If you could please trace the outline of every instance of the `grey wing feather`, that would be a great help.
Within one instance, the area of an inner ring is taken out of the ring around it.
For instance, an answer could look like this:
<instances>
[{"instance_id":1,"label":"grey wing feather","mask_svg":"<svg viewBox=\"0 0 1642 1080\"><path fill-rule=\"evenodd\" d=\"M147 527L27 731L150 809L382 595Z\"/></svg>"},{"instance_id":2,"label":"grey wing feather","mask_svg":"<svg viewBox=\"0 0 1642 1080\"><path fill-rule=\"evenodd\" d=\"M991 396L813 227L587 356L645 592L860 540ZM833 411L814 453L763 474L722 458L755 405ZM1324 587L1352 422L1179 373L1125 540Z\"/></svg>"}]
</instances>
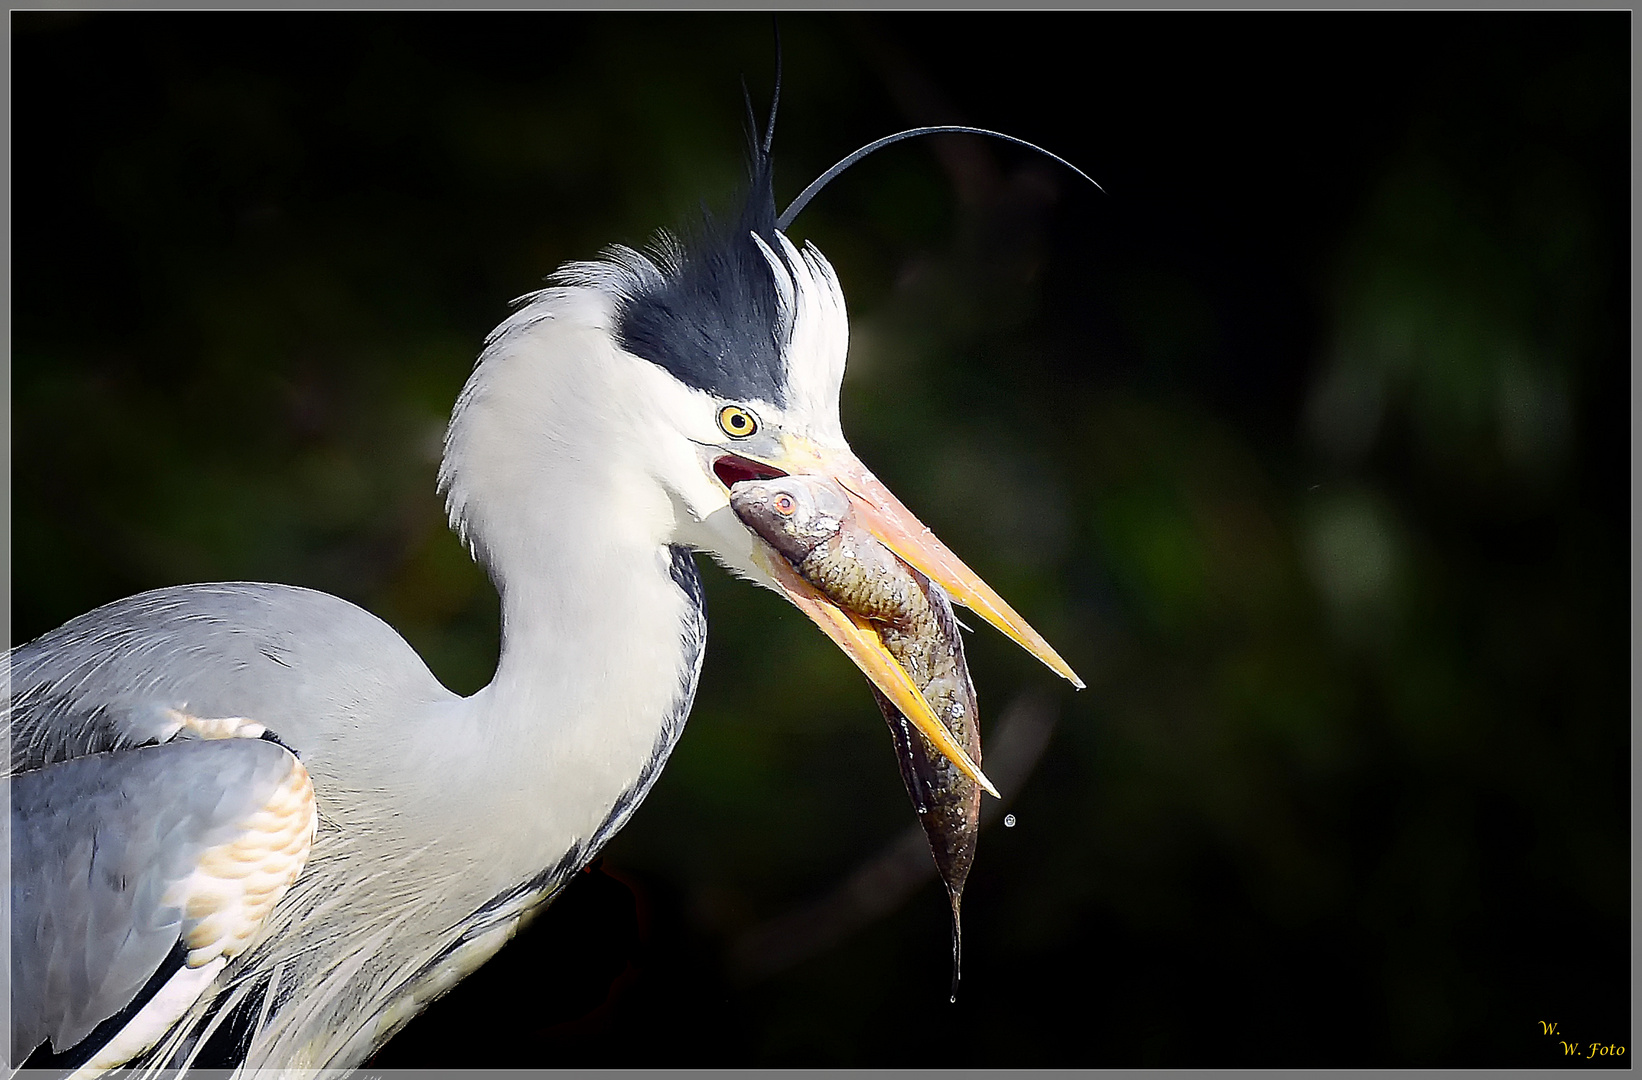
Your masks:
<instances>
[{"instance_id":1,"label":"grey wing feather","mask_svg":"<svg viewBox=\"0 0 1642 1080\"><path fill-rule=\"evenodd\" d=\"M332 595L294 587L251 582L170 587L119 600L81 616L10 653L12 692L5 719L11 739L10 772L22 772L82 755L165 741L177 731L172 709L201 717L246 717L259 722L304 754L323 754L336 729L316 726L354 712L357 703L392 693L394 701L450 697L410 646L380 619Z\"/></svg>"},{"instance_id":2,"label":"grey wing feather","mask_svg":"<svg viewBox=\"0 0 1642 1080\"><path fill-rule=\"evenodd\" d=\"M161 899L169 886L192 872L204 850L233 839L237 824L265 803L294 765L288 751L259 739L179 742L81 757L10 778L13 854L10 905L12 956L12 1062L20 1062L47 1037L59 1052L79 1042L100 1022L123 1009L178 944L185 913Z\"/></svg>"}]
</instances>

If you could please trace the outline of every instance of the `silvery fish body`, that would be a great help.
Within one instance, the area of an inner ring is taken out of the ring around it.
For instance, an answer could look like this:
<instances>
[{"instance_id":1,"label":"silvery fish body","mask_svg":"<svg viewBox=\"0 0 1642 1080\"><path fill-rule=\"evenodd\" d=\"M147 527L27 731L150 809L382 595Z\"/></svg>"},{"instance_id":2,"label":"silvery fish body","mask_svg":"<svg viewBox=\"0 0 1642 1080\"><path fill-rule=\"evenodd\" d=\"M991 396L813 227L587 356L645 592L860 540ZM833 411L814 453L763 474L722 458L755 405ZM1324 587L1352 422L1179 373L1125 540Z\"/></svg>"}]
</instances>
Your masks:
<instances>
[{"instance_id":1,"label":"silvery fish body","mask_svg":"<svg viewBox=\"0 0 1642 1080\"><path fill-rule=\"evenodd\" d=\"M731 505L738 517L789 560L802 578L844 608L875 621L888 651L901 663L947 729L976 763L982 761L975 691L968 672L958 625L945 591L905 563L853 518L847 494L833 482L813 477L789 476L770 480L741 482L732 488ZM960 970L961 944L960 904L962 891L973 860L978 833L981 789L928 742L889 700L874 687L874 694L890 730L902 776L948 892L953 918L954 994Z\"/></svg>"}]
</instances>

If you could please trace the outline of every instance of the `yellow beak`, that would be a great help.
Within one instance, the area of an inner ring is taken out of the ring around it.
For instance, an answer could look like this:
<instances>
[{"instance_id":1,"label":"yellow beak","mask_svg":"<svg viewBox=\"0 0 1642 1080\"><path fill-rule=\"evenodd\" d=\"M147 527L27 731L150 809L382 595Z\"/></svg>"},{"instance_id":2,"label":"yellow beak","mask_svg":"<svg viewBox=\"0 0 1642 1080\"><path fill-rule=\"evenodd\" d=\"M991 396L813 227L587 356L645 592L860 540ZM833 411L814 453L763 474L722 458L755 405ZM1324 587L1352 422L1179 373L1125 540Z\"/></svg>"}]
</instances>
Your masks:
<instances>
[{"instance_id":1,"label":"yellow beak","mask_svg":"<svg viewBox=\"0 0 1642 1080\"><path fill-rule=\"evenodd\" d=\"M1081 690L1085 684L1038 633L937 538L849 451L822 449L803 439L787 436L781 460L766 463L787 474L820 476L836 482L848 493L858 521L906 563L943 588L953 600L975 612ZM908 673L888 651L876 627L867 619L843 609L802 579L782 555L761 542L754 557L788 597L850 657L870 680L955 766L996 797L996 789L939 720Z\"/></svg>"}]
</instances>

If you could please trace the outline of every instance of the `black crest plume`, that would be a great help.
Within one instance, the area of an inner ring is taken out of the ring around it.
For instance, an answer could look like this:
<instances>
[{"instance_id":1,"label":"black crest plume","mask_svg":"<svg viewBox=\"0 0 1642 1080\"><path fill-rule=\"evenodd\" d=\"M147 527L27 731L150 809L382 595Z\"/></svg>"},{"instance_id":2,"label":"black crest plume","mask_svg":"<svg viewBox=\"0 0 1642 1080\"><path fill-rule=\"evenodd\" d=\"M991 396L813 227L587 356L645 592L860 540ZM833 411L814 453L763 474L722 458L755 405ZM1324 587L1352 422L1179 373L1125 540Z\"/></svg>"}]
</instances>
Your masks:
<instances>
[{"instance_id":1,"label":"black crest plume","mask_svg":"<svg viewBox=\"0 0 1642 1080\"><path fill-rule=\"evenodd\" d=\"M1104 193L1102 186L1081 169L1056 154L1023 139L993 130L963 125L937 125L908 129L879 139L855 151L828 169L805 189L781 214L777 220L777 227L785 232L792 221L823 188L839 175L867 156L885 147L910 138L934 134L972 134L993 138L1029 149L1053 160L1069 169Z\"/></svg>"},{"instance_id":2,"label":"black crest plume","mask_svg":"<svg viewBox=\"0 0 1642 1080\"><path fill-rule=\"evenodd\" d=\"M686 384L730 400L760 399L785 405L785 370L778 295L769 265L751 237L755 234L778 253L771 150L781 79L780 45L777 35L776 80L768 121L761 136L749 95L746 91L750 165L748 187L738 215L727 224L704 212L701 224L683 240L677 266L669 268L662 283L624 300L617 321L617 340L625 350L659 365Z\"/></svg>"}]
</instances>

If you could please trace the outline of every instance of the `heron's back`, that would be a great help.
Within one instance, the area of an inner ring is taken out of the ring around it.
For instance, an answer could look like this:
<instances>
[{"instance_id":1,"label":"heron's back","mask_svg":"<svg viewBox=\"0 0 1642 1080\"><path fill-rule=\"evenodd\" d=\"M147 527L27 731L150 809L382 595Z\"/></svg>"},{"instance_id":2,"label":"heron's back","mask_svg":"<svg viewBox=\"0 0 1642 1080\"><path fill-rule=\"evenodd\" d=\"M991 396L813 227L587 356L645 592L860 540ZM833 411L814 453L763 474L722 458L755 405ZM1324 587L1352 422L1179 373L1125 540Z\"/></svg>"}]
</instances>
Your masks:
<instances>
[{"instance_id":1,"label":"heron's back","mask_svg":"<svg viewBox=\"0 0 1642 1080\"><path fill-rule=\"evenodd\" d=\"M175 586L110 602L10 652L12 695L7 721L11 737L10 771L20 772L77 756L162 741L176 731L177 716L253 718L300 752L313 772L354 732L454 698L432 675L415 651L386 623L353 604L323 592L257 582Z\"/></svg>"}]
</instances>

